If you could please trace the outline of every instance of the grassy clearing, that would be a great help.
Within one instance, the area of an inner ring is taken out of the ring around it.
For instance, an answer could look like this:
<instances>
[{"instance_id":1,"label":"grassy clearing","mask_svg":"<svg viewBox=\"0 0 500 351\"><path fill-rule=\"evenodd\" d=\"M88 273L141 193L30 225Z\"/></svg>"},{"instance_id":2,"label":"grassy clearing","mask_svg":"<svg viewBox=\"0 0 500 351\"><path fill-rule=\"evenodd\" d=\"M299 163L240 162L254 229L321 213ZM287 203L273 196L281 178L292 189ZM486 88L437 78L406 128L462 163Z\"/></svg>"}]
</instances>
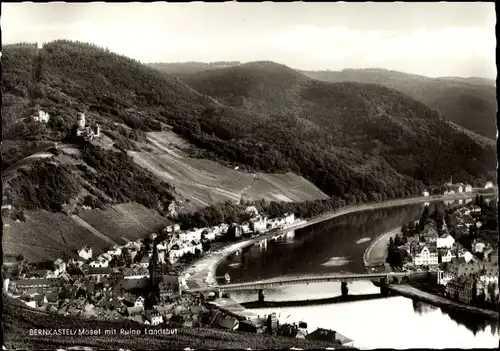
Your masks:
<instances>
[{"instance_id":1,"label":"grassy clearing","mask_svg":"<svg viewBox=\"0 0 500 351\"><path fill-rule=\"evenodd\" d=\"M25 211L26 218L26 222L18 223L6 218L3 219L4 223L8 225L3 227L3 247L4 253L10 253L15 254L22 253L26 259L36 261L47 259L55 259L59 257L63 257L67 253L76 257L76 250L87 244L91 243L95 253L99 254L110 245L86 229L78 225L69 217L61 213L54 213L42 210L40 211Z\"/></svg>"}]
</instances>

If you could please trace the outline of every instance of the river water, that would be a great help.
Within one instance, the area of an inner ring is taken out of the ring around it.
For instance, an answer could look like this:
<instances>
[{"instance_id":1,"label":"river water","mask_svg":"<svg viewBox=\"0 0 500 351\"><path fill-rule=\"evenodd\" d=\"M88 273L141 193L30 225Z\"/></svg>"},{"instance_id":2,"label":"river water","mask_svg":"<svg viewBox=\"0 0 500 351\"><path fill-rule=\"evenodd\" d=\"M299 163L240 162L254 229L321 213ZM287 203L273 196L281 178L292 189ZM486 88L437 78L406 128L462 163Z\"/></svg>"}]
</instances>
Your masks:
<instances>
[{"instance_id":1,"label":"river water","mask_svg":"<svg viewBox=\"0 0 500 351\"><path fill-rule=\"evenodd\" d=\"M320 327L336 330L354 341L356 347L365 349L376 348L499 348L499 330L498 323L438 308L400 296L393 296L382 299L301 307L258 309L253 310L262 315L277 312L281 321L307 321L309 333ZM217 269L217 276L222 276L226 273L230 274L232 283L272 278L289 274L328 273L338 272L349 273L364 273L363 254L370 242L381 234L410 221L420 219L424 204L407 206L350 214L294 231L279 239L266 241L246 248L240 253L229 256ZM263 291L267 301L276 301L312 299L340 296L340 283L317 283L306 285L292 285ZM379 289L370 282L349 282L349 295L378 293ZM256 301L257 292L240 292L230 294L238 302Z\"/></svg>"}]
</instances>

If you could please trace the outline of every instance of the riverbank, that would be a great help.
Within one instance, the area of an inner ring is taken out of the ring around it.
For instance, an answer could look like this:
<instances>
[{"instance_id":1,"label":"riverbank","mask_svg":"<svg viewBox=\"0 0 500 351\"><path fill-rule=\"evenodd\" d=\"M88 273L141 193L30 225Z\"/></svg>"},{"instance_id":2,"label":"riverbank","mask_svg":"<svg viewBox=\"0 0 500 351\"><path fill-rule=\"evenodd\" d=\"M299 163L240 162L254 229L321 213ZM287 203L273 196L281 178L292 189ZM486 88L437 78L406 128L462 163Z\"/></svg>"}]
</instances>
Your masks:
<instances>
[{"instance_id":1,"label":"riverbank","mask_svg":"<svg viewBox=\"0 0 500 351\"><path fill-rule=\"evenodd\" d=\"M364 265L367 269L373 266L385 265L387 256L387 249L390 238L393 238L401 232L401 227L397 227L381 235L371 242L367 249L365 251L363 257Z\"/></svg>"},{"instance_id":2,"label":"riverbank","mask_svg":"<svg viewBox=\"0 0 500 351\"><path fill-rule=\"evenodd\" d=\"M441 195L426 197L420 197L401 199L382 202L345 207L336 211L330 212L308 220L297 225L289 227L279 231L270 232L260 236L231 244L216 252L211 252L204 257L197 261L192 263L191 269L192 273L184 279L187 288L204 288L209 287L207 280L208 277L216 278L216 270L218 265L226 258L235 252L260 241L289 231L296 230L341 216L352 213L373 210L388 208L434 201L456 200L473 197L477 193L455 194Z\"/></svg>"},{"instance_id":3,"label":"riverbank","mask_svg":"<svg viewBox=\"0 0 500 351\"><path fill-rule=\"evenodd\" d=\"M499 320L499 313L491 310L483 309L465 304L439 296L434 294L428 293L417 288L404 284L406 285L389 285L388 289L406 297L417 299L435 306L440 307L455 309L464 312L466 312L484 316L490 319Z\"/></svg>"},{"instance_id":4,"label":"riverbank","mask_svg":"<svg viewBox=\"0 0 500 351\"><path fill-rule=\"evenodd\" d=\"M358 295L337 296L332 298L328 298L307 300L298 300L292 301L288 300L284 301L256 301L240 303L240 305L249 309L270 308L296 307L329 304L343 303L387 298L387 296L382 294L362 294Z\"/></svg>"}]
</instances>

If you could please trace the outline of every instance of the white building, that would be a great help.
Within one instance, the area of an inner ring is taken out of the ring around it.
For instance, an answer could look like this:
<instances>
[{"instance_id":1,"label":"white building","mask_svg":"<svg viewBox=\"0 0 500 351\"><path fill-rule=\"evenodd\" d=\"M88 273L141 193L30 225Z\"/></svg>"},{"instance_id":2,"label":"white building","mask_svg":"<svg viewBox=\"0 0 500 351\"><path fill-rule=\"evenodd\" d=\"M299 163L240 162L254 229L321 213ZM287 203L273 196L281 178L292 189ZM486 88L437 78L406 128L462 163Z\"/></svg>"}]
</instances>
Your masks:
<instances>
[{"instance_id":1,"label":"white building","mask_svg":"<svg viewBox=\"0 0 500 351\"><path fill-rule=\"evenodd\" d=\"M424 245L420 248L416 250L420 250L415 253L414 259L413 257L415 266L429 266L438 265L438 255L437 250L433 249L432 247L428 247Z\"/></svg>"},{"instance_id":2,"label":"white building","mask_svg":"<svg viewBox=\"0 0 500 351\"><path fill-rule=\"evenodd\" d=\"M441 262L451 262L452 260L455 256L453 254L451 250L442 250Z\"/></svg>"},{"instance_id":3,"label":"white building","mask_svg":"<svg viewBox=\"0 0 500 351\"><path fill-rule=\"evenodd\" d=\"M249 233L251 231L249 223L246 222L241 225L241 230L242 228L243 233Z\"/></svg>"},{"instance_id":4,"label":"white building","mask_svg":"<svg viewBox=\"0 0 500 351\"><path fill-rule=\"evenodd\" d=\"M455 241L455 240L451 235L447 234L444 234L437 238L437 248L450 248L454 245Z\"/></svg>"},{"instance_id":5,"label":"white building","mask_svg":"<svg viewBox=\"0 0 500 351\"><path fill-rule=\"evenodd\" d=\"M136 299L136 300L134 304L135 309L136 308L139 308L144 309L144 305L145 301L144 297L140 296Z\"/></svg>"},{"instance_id":6,"label":"white building","mask_svg":"<svg viewBox=\"0 0 500 351\"><path fill-rule=\"evenodd\" d=\"M79 257L80 257L85 260L91 259L92 257L92 248L85 246L85 247L79 250L78 253Z\"/></svg>"},{"instance_id":7,"label":"white building","mask_svg":"<svg viewBox=\"0 0 500 351\"><path fill-rule=\"evenodd\" d=\"M205 231L201 234L208 240L214 240L216 236L216 232L211 228L204 230Z\"/></svg>"},{"instance_id":8,"label":"white building","mask_svg":"<svg viewBox=\"0 0 500 351\"><path fill-rule=\"evenodd\" d=\"M179 239L183 241L187 241L190 242L194 240L197 241L201 239L201 230L196 228L192 229L194 230L189 230L185 232L181 232L179 235Z\"/></svg>"},{"instance_id":9,"label":"white building","mask_svg":"<svg viewBox=\"0 0 500 351\"><path fill-rule=\"evenodd\" d=\"M39 109L37 115L33 117L33 120L37 122L48 123L50 118L49 114Z\"/></svg>"},{"instance_id":10,"label":"white building","mask_svg":"<svg viewBox=\"0 0 500 351\"><path fill-rule=\"evenodd\" d=\"M245 210L245 212L251 215L252 216L257 216L259 214L258 211L255 206L248 206Z\"/></svg>"},{"instance_id":11,"label":"white building","mask_svg":"<svg viewBox=\"0 0 500 351\"><path fill-rule=\"evenodd\" d=\"M97 258L100 260L102 260L111 261L113 257L108 253L104 253L102 254Z\"/></svg>"},{"instance_id":12,"label":"white building","mask_svg":"<svg viewBox=\"0 0 500 351\"><path fill-rule=\"evenodd\" d=\"M477 206L473 206L471 210L471 212L476 213L480 213L481 211L481 207Z\"/></svg>"},{"instance_id":13,"label":"white building","mask_svg":"<svg viewBox=\"0 0 500 351\"><path fill-rule=\"evenodd\" d=\"M3 292L7 294L8 293L9 283L10 285L10 280L9 278L5 278L3 282Z\"/></svg>"},{"instance_id":14,"label":"white building","mask_svg":"<svg viewBox=\"0 0 500 351\"><path fill-rule=\"evenodd\" d=\"M139 264L140 266L144 268L148 268L149 266L150 260L149 256L144 256L141 260Z\"/></svg>"},{"instance_id":15,"label":"white building","mask_svg":"<svg viewBox=\"0 0 500 351\"><path fill-rule=\"evenodd\" d=\"M226 234L229 228L229 225L226 223L222 223L219 225L220 229L220 233L222 234Z\"/></svg>"},{"instance_id":16,"label":"white building","mask_svg":"<svg viewBox=\"0 0 500 351\"><path fill-rule=\"evenodd\" d=\"M37 304L35 300L30 300L32 301L23 301L26 305L32 308L36 308L37 306Z\"/></svg>"},{"instance_id":17,"label":"white building","mask_svg":"<svg viewBox=\"0 0 500 351\"><path fill-rule=\"evenodd\" d=\"M159 251L158 254L158 262L163 263L165 263L165 251L161 250L163 251Z\"/></svg>"},{"instance_id":18,"label":"white building","mask_svg":"<svg viewBox=\"0 0 500 351\"><path fill-rule=\"evenodd\" d=\"M107 251L107 253L112 256L120 256L122 252L122 248L120 246L116 245L111 249Z\"/></svg>"},{"instance_id":19,"label":"white building","mask_svg":"<svg viewBox=\"0 0 500 351\"><path fill-rule=\"evenodd\" d=\"M472 192L472 185L468 184L466 184L465 187L465 192Z\"/></svg>"},{"instance_id":20,"label":"white building","mask_svg":"<svg viewBox=\"0 0 500 351\"><path fill-rule=\"evenodd\" d=\"M484 188L486 189L491 188L493 187L493 183L491 181L487 181L485 184Z\"/></svg>"},{"instance_id":21,"label":"white building","mask_svg":"<svg viewBox=\"0 0 500 351\"><path fill-rule=\"evenodd\" d=\"M159 243L156 246L158 251L165 250L167 249L167 244L163 241Z\"/></svg>"},{"instance_id":22,"label":"white building","mask_svg":"<svg viewBox=\"0 0 500 351\"><path fill-rule=\"evenodd\" d=\"M105 268L109 266L109 261L105 260L97 260L90 262L89 267L96 268Z\"/></svg>"},{"instance_id":23,"label":"white building","mask_svg":"<svg viewBox=\"0 0 500 351\"><path fill-rule=\"evenodd\" d=\"M478 243L474 243L472 247L473 253L482 253L484 250L486 246L483 242L476 242Z\"/></svg>"},{"instance_id":24,"label":"white building","mask_svg":"<svg viewBox=\"0 0 500 351\"><path fill-rule=\"evenodd\" d=\"M288 213L290 214L286 214L284 218L285 225L291 225L295 222L295 218L294 213Z\"/></svg>"},{"instance_id":25,"label":"white building","mask_svg":"<svg viewBox=\"0 0 500 351\"><path fill-rule=\"evenodd\" d=\"M425 191L421 194L425 197L428 197L429 196L429 192L428 191Z\"/></svg>"},{"instance_id":26,"label":"white building","mask_svg":"<svg viewBox=\"0 0 500 351\"><path fill-rule=\"evenodd\" d=\"M58 259L54 261L54 273L57 275L64 273L66 270L66 261L65 263L62 259L58 258Z\"/></svg>"},{"instance_id":27,"label":"white building","mask_svg":"<svg viewBox=\"0 0 500 351\"><path fill-rule=\"evenodd\" d=\"M149 320L150 325L158 325L162 323L163 323L163 318L161 314L156 311L147 311L145 315L145 316L148 322Z\"/></svg>"},{"instance_id":28,"label":"white building","mask_svg":"<svg viewBox=\"0 0 500 351\"><path fill-rule=\"evenodd\" d=\"M471 261L473 259L473 255L468 251L466 250L460 250L458 256L460 258L462 258L463 257L467 263Z\"/></svg>"},{"instance_id":29,"label":"white building","mask_svg":"<svg viewBox=\"0 0 500 351\"><path fill-rule=\"evenodd\" d=\"M283 219L279 218L275 218L267 220L268 228L273 229L279 228L283 226L285 224Z\"/></svg>"},{"instance_id":30,"label":"white building","mask_svg":"<svg viewBox=\"0 0 500 351\"><path fill-rule=\"evenodd\" d=\"M262 233L266 231L267 229L267 217L259 216L257 217L255 217L250 220L250 228L253 232L258 233Z\"/></svg>"}]
</instances>

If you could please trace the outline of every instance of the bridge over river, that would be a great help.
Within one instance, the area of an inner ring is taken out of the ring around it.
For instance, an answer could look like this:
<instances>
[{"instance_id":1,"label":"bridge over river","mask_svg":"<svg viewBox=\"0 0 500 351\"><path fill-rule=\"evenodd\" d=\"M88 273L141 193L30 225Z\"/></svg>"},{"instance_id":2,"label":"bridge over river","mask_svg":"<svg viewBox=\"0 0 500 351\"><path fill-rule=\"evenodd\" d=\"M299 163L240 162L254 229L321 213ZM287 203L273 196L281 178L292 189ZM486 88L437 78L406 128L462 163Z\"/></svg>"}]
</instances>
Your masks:
<instances>
[{"instance_id":1,"label":"bridge over river","mask_svg":"<svg viewBox=\"0 0 500 351\"><path fill-rule=\"evenodd\" d=\"M289 285L329 282L339 282L346 283L354 281L369 280L375 283L390 284L401 284L408 283L413 278L427 274L426 272L421 272L417 273L411 272L399 272L393 273L382 272L380 273L338 274L340 273L322 274L318 274L295 276L284 276L276 278L250 282L226 284L220 284L202 288L189 289L190 292L195 292L214 291L223 292L247 290L259 290Z\"/></svg>"}]
</instances>

